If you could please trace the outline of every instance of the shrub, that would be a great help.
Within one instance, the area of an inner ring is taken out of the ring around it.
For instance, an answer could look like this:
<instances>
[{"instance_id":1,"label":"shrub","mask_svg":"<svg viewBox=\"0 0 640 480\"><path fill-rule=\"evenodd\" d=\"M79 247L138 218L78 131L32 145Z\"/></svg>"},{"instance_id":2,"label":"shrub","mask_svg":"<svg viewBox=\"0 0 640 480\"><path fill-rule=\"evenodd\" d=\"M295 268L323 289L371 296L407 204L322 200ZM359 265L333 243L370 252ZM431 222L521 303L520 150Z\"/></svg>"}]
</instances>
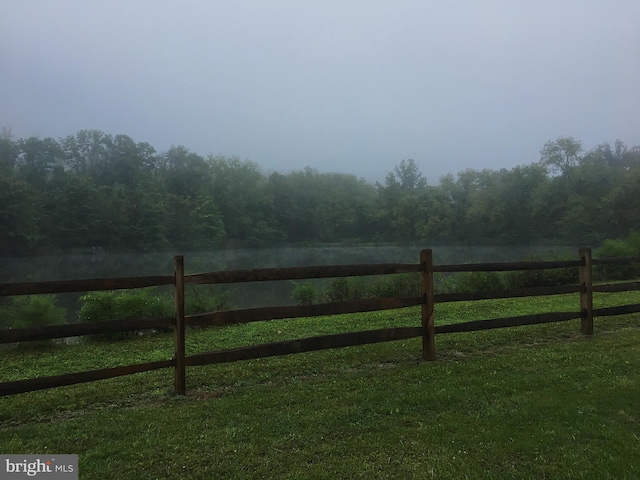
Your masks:
<instances>
[{"instance_id":1,"label":"shrub","mask_svg":"<svg viewBox=\"0 0 640 480\"><path fill-rule=\"evenodd\" d=\"M577 268L573 269L556 269L534 270L527 270L507 273L504 277L506 286L510 288L518 288L541 287L558 286L578 283L578 273Z\"/></svg>"},{"instance_id":2,"label":"shrub","mask_svg":"<svg viewBox=\"0 0 640 480\"><path fill-rule=\"evenodd\" d=\"M194 314L199 314L225 310L230 308L227 300L226 295L221 295L214 291L212 286L208 285L206 289L202 288L198 288L192 285L190 290L185 293L185 313L189 315ZM204 286L197 286L200 287L206 287Z\"/></svg>"},{"instance_id":3,"label":"shrub","mask_svg":"<svg viewBox=\"0 0 640 480\"><path fill-rule=\"evenodd\" d=\"M468 292L494 290L499 290L505 287L504 286L502 276L496 272L460 272L448 280L453 283L451 291L458 292Z\"/></svg>"},{"instance_id":4,"label":"shrub","mask_svg":"<svg viewBox=\"0 0 640 480\"><path fill-rule=\"evenodd\" d=\"M448 273L435 273L434 276L434 289L435 293L449 293L456 292L456 274Z\"/></svg>"},{"instance_id":5,"label":"shrub","mask_svg":"<svg viewBox=\"0 0 640 480\"><path fill-rule=\"evenodd\" d=\"M296 301L297 305L304 306L312 305L318 296L318 290L311 282L307 282L300 284L293 282L295 286L292 294L292 298Z\"/></svg>"},{"instance_id":6,"label":"shrub","mask_svg":"<svg viewBox=\"0 0 640 480\"><path fill-rule=\"evenodd\" d=\"M376 277L369 277L365 280L360 277L345 277L333 279L330 283L328 288L323 292L323 296L330 302L335 302L380 297L412 297L420 295L420 278L413 274L396 274Z\"/></svg>"},{"instance_id":7,"label":"shrub","mask_svg":"<svg viewBox=\"0 0 640 480\"><path fill-rule=\"evenodd\" d=\"M395 274L374 278L370 291L372 297L415 297L420 295L420 278L414 274Z\"/></svg>"},{"instance_id":8,"label":"shrub","mask_svg":"<svg viewBox=\"0 0 640 480\"><path fill-rule=\"evenodd\" d=\"M146 289L131 290L116 292L111 291L101 292L91 292L80 297L82 305L78 313L79 321L84 322L96 322L109 320L162 317L172 316L174 311L173 298L160 294L153 288L144 288ZM119 333L95 335L93 339L121 339L138 332L119 332Z\"/></svg>"},{"instance_id":9,"label":"shrub","mask_svg":"<svg viewBox=\"0 0 640 480\"><path fill-rule=\"evenodd\" d=\"M516 271L512 272L507 272L503 275L504 287L509 288L549 287L574 284L578 284L578 270L575 266L574 267L560 268ZM529 256L522 261L539 262L549 260L534 256ZM567 260L565 259L556 257L554 260Z\"/></svg>"},{"instance_id":10,"label":"shrub","mask_svg":"<svg viewBox=\"0 0 640 480\"><path fill-rule=\"evenodd\" d=\"M0 308L0 328L9 329L40 327L51 325L58 325L66 323L67 311L66 309L57 305L57 297L54 295L32 295L28 296L22 296L12 297L5 306ZM53 344L51 340L42 340L38 341L20 342L17 346L31 348L39 348Z\"/></svg>"},{"instance_id":11,"label":"shrub","mask_svg":"<svg viewBox=\"0 0 640 480\"><path fill-rule=\"evenodd\" d=\"M625 239L606 240L601 247L597 249L594 256L598 258L635 256L640 256L640 232L631 232ZM601 265L596 267L596 276L601 279L620 280L632 279L640 277L640 263L623 265Z\"/></svg>"},{"instance_id":12,"label":"shrub","mask_svg":"<svg viewBox=\"0 0 640 480\"><path fill-rule=\"evenodd\" d=\"M361 278L357 277L339 277L331 280L328 287L323 293L324 296L328 302L338 302L365 298L367 294L365 285Z\"/></svg>"},{"instance_id":13,"label":"shrub","mask_svg":"<svg viewBox=\"0 0 640 480\"><path fill-rule=\"evenodd\" d=\"M502 276L496 272L463 272L457 279L457 286L460 292L474 292L490 290L500 290L504 288L504 284L502 280Z\"/></svg>"},{"instance_id":14,"label":"shrub","mask_svg":"<svg viewBox=\"0 0 640 480\"><path fill-rule=\"evenodd\" d=\"M14 329L19 328L40 327L50 325L66 324L66 317L67 313L66 309L57 305L57 297L54 295L30 295L28 296L19 296L13 297L9 300L8 304L0 309L0 326L3 328L10 328Z\"/></svg>"}]
</instances>

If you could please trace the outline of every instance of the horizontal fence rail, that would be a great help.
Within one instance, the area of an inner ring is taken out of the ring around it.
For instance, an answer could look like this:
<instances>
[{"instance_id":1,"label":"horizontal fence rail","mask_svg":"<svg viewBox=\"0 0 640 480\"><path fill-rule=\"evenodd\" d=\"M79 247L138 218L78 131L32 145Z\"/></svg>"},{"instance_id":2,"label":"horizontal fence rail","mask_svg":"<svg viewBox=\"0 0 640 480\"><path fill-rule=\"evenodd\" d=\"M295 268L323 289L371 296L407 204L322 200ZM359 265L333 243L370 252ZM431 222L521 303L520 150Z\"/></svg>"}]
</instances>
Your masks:
<instances>
[{"instance_id":1,"label":"horizontal fence rail","mask_svg":"<svg viewBox=\"0 0 640 480\"><path fill-rule=\"evenodd\" d=\"M398 327L392 328L318 336L266 344L256 345L193 355L186 358L187 365L191 366L230 362L291 354L336 348L414 338L423 335L422 327Z\"/></svg>"},{"instance_id":2,"label":"horizontal fence rail","mask_svg":"<svg viewBox=\"0 0 640 480\"><path fill-rule=\"evenodd\" d=\"M628 256L626 257L605 257L598 259L593 259L592 262L593 265L626 265L632 263L640 263L640 256Z\"/></svg>"},{"instance_id":3,"label":"horizontal fence rail","mask_svg":"<svg viewBox=\"0 0 640 480\"><path fill-rule=\"evenodd\" d=\"M622 292L627 291L640 290L640 282L629 282L625 283L610 284L598 285L593 285L593 292Z\"/></svg>"},{"instance_id":4,"label":"horizontal fence rail","mask_svg":"<svg viewBox=\"0 0 640 480\"><path fill-rule=\"evenodd\" d=\"M582 266L583 262L579 261L543 261L521 262L509 262L487 263L466 264L444 265L434 265L433 272L484 272L507 271L530 270L539 270Z\"/></svg>"},{"instance_id":5,"label":"horizontal fence rail","mask_svg":"<svg viewBox=\"0 0 640 480\"><path fill-rule=\"evenodd\" d=\"M166 360L139 364L95 370L54 376L0 383L0 395L9 395L19 393L23 393L55 387L66 386L122 376L175 366L175 360Z\"/></svg>"},{"instance_id":6,"label":"horizontal fence rail","mask_svg":"<svg viewBox=\"0 0 640 480\"><path fill-rule=\"evenodd\" d=\"M465 332L511 327L561 322L582 317L582 312L557 312L555 313L537 314L513 317L509 317L474 321L456 324L442 325L436 326L435 330L437 334Z\"/></svg>"},{"instance_id":7,"label":"horizontal fence rail","mask_svg":"<svg viewBox=\"0 0 640 480\"><path fill-rule=\"evenodd\" d=\"M174 284L175 276L152 276L150 277L140 277L93 279L38 282L14 283L8 283L0 284L0 296L11 296L40 294L63 293L73 293L89 291L98 291L141 288L155 286Z\"/></svg>"},{"instance_id":8,"label":"horizontal fence rail","mask_svg":"<svg viewBox=\"0 0 640 480\"><path fill-rule=\"evenodd\" d=\"M567 285L569 286L545 287L535 287L516 289L494 290L467 292L436 294L434 296L435 303L482 300L491 299L514 298L537 296L545 296L562 294L577 293L583 288L579 285Z\"/></svg>"},{"instance_id":9,"label":"horizontal fence rail","mask_svg":"<svg viewBox=\"0 0 640 480\"><path fill-rule=\"evenodd\" d=\"M294 280L316 278L324 278L356 276L384 275L417 272L421 271L421 264L375 264L371 265L349 265L327 266L294 267L228 271L185 275L185 284L215 284L249 282Z\"/></svg>"},{"instance_id":10,"label":"horizontal fence rail","mask_svg":"<svg viewBox=\"0 0 640 480\"><path fill-rule=\"evenodd\" d=\"M0 335L0 344L7 343L65 338L88 335L116 333L169 327L175 324L175 317L165 317L163 318L152 318L106 321L91 323L72 324L4 330Z\"/></svg>"},{"instance_id":11,"label":"horizontal fence rail","mask_svg":"<svg viewBox=\"0 0 640 480\"><path fill-rule=\"evenodd\" d=\"M302 306L263 307L243 310L224 311L186 316L186 324L192 326L219 325L227 325L277 319L323 316L403 308L420 305L425 301L421 296L413 298L378 298Z\"/></svg>"},{"instance_id":12,"label":"horizontal fence rail","mask_svg":"<svg viewBox=\"0 0 640 480\"><path fill-rule=\"evenodd\" d=\"M0 344L174 327L174 353L173 359L75 373L0 383L0 396L70 385L165 368L175 368L175 391L184 395L186 388L186 367L236 361L422 337L424 360L435 359L434 335L549 323L581 319L581 333L593 335L593 317L640 313L640 304L593 309L593 292L619 292L640 290L640 281L600 285L592 285L592 265L623 265L640 262L640 257L591 259L591 250L583 246L579 253L579 260L487 263L448 265L434 265L431 250L422 250L418 264L342 265L257 269L201 273L185 275L182 256L174 259L175 275L0 284L0 296L8 296L129 289L173 284L176 310L175 317L135 319L5 330L0 330ZM421 293L419 297L399 298L375 298L301 306L281 306L231 310L191 315L184 315L184 285L220 284L359 276L403 274L421 274ZM185 326L217 326L302 317L315 317L421 306L422 325L417 325L325 335L202 353L186 356L185 351ZM447 325L434 325L433 305L437 303L484 300L562 294L580 294L580 309L574 312L557 312L481 320ZM480 272L557 269L577 267L580 280L574 285L448 293L434 293L433 273Z\"/></svg>"},{"instance_id":13,"label":"horizontal fence rail","mask_svg":"<svg viewBox=\"0 0 640 480\"><path fill-rule=\"evenodd\" d=\"M640 312L640 304L635 304L631 305L627 305L612 307L602 308L594 310L594 316L605 316L622 315L627 314L636 313Z\"/></svg>"}]
</instances>

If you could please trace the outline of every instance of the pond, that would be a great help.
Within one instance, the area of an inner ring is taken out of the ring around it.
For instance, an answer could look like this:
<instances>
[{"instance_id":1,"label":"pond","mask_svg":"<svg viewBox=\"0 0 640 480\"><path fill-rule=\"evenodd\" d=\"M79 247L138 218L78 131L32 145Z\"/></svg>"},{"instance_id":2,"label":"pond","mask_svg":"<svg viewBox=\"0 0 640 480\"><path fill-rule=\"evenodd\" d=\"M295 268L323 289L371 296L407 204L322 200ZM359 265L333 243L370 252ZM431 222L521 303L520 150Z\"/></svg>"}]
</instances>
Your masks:
<instances>
[{"instance_id":1,"label":"pond","mask_svg":"<svg viewBox=\"0 0 640 480\"><path fill-rule=\"evenodd\" d=\"M209 271L318 265L387 263L418 263L420 250L424 248L433 248L435 264L511 261L534 255L542 257L577 254L578 248L562 247L456 246L394 245L363 244L359 245L325 245L319 246L225 249L191 252L168 251L160 252L108 253L98 249L59 255L24 257L1 257L0 283L38 281L67 280L71 279L163 275L173 274L173 256L184 255L186 273L193 273Z\"/></svg>"},{"instance_id":2,"label":"pond","mask_svg":"<svg viewBox=\"0 0 640 480\"><path fill-rule=\"evenodd\" d=\"M420 251L426 245L387 245L363 244L359 245L333 245L261 248L223 249L208 251L187 252L167 251L163 252L109 253L98 249L55 256L9 257L1 259L0 283L159 275L173 275L173 255L184 255L186 274L225 270L321 265L389 263L418 263ZM187 286L187 294L224 297L226 307L239 308L293 304L292 292L300 282L283 281L213 286ZM443 246L433 246L434 263L440 264L490 262L519 260L533 255L544 258L575 253L577 259L577 250L565 247ZM74 321L78 307L78 294L58 295L58 303L69 310L69 321ZM329 279L314 281L320 290L326 285ZM172 289L167 286L160 289L169 293Z\"/></svg>"}]
</instances>

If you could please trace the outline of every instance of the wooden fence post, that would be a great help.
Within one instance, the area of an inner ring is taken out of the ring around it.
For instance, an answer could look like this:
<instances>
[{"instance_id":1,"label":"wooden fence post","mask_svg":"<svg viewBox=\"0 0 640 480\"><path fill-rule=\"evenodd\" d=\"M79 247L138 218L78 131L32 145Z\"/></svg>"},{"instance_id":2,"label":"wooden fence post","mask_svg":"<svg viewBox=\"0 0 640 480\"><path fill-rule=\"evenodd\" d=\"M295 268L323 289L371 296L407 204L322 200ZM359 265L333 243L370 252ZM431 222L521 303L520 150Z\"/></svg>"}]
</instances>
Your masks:
<instances>
[{"instance_id":1,"label":"wooden fence post","mask_svg":"<svg viewBox=\"0 0 640 480\"><path fill-rule=\"evenodd\" d=\"M176 321L174 330L175 334L175 392L179 395L185 395L186 391L185 366L185 320L184 275L184 256L174 256L175 287L174 291L175 297L175 315Z\"/></svg>"},{"instance_id":2,"label":"wooden fence post","mask_svg":"<svg viewBox=\"0 0 640 480\"><path fill-rule=\"evenodd\" d=\"M432 249L421 250L420 255L420 262L422 266L421 279L421 295L424 302L422 305L422 325L423 333L422 337L423 343L423 359L429 361L435 360L435 337L434 314L434 295L433 272L433 258Z\"/></svg>"},{"instance_id":3,"label":"wooden fence post","mask_svg":"<svg viewBox=\"0 0 640 480\"><path fill-rule=\"evenodd\" d=\"M579 268L579 281L581 285L580 296L580 303L582 315L581 324L581 333L585 335L593 335L594 331L593 320L593 294L592 271L592 255L591 248L587 247L580 247L579 253L582 264Z\"/></svg>"}]
</instances>

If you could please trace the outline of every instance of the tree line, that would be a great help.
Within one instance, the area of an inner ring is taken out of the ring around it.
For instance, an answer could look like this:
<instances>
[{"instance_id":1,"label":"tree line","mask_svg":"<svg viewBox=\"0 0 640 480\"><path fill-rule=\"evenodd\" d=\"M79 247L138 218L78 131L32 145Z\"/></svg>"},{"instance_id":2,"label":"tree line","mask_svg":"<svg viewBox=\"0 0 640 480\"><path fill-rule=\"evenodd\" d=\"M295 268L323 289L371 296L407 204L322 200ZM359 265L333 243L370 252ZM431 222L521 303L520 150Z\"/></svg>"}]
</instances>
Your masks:
<instances>
[{"instance_id":1,"label":"tree line","mask_svg":"<svg viewBox=\"0 0 640 480\"><path fill-rule=\"evenodd\" d=\"M467 170L442 177L437 184L430 185L413 160L401 160L382 182L371 183L348 173L321 173L310 167L288 173L265 173L257 163L235 157L197 155L184 146L173 146L160 154L147 142L136 142L126 135L110 135L98 130L84 130L61 139L31 137L15 139L5 127L0 136L0 250L13 254L51 253L77 249L98 248L110 251L145 251L167 249L205 249L226 246L258 246L299 243L390 242L419 242L435 244L501 244L580 243L596 245L608 238L620 238L640 228L640 146L630 148L617 140L613 146L605 143L585 152L580 142L568 136L545 143L539 162L500 170Z\"/></svg>"}]
</instances>

